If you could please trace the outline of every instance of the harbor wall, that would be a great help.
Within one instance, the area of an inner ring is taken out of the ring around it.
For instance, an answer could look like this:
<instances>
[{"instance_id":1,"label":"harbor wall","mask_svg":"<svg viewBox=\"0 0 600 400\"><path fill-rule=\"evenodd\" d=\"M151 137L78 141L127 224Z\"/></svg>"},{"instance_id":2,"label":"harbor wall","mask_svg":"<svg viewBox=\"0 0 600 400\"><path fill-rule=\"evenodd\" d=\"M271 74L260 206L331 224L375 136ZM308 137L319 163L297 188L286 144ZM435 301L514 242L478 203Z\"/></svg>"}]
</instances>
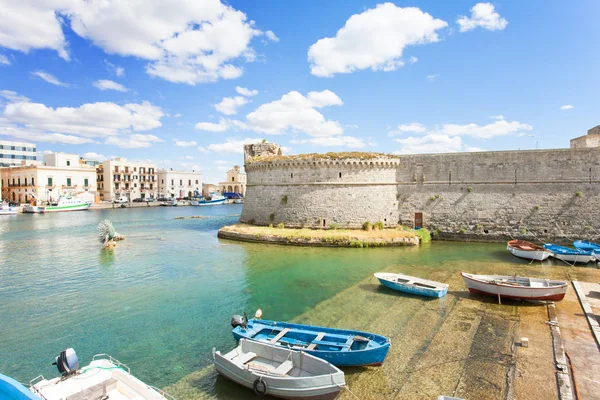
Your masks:
<instances>
[{"instance_id":1,"label":"harbor wall","mask_svg":"<svg viewBox=\"0 0 600 400\"><path fill-rule=\"evenodd\" d=\"M248 187L241 222L262 225L283 223L290 227L328 228L332 226L359 228L365 222L382 221L387 227L421 225L428 228L439 238L486 241L513 237L567 242L577 237L597 238L600 228L600 148L486 152L393 156L363 160L348 158L288 160L284 158L269 161L247 160Z\"/></svg>"}]
</instances>

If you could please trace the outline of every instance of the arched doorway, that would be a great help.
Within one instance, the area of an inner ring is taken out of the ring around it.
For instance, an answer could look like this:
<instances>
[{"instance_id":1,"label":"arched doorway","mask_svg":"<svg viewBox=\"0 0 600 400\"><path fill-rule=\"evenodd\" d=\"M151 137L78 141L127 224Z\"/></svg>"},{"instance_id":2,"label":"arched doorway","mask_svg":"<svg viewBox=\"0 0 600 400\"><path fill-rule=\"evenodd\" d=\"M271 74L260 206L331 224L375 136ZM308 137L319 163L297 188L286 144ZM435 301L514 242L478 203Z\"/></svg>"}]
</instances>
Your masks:
<instances>
[{"instance_id":1,"label":"arched doorway","mask_svg":"<svg viewBox=\"0 0 600 400\"><path fill-rule=\"evenodd\" d=\"M228 190L226 191L231 192L232 192L232 186L228 186Z\"/></svg>"},{"instance_id":2,"label":"arched doorway","mask_svg":"<svg viewBox=\"0 0 600 400\"><path fill-rule=\"evenodd\" d=\"M234 193L239 193L239 187L236 185L234 188Z\"/></svg>"}]
</instances>

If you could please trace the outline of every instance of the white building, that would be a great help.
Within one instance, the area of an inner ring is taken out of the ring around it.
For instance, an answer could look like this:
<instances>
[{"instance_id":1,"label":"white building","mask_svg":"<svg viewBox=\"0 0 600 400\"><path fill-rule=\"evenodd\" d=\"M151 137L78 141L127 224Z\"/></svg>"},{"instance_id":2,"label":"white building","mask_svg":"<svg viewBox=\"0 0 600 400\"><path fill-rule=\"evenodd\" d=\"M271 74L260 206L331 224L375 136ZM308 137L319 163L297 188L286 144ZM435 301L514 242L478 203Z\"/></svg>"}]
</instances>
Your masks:
<instances>
[{"instance_id":1,"label":"white building","mask_svg":"<svg viewBox=\"0 0 600 400\"><path fill-rule=\"evenodd\" d=\"M177 198L192 197L200 196L202 193L202 173L194 171L177 171L170 169L160 169L158 172L158 177L159 197Z\"/></svg>"},{"instance_id":2,"label":"white building","mask_svg":"<svg viewBox=\"0 0 600 400\"><path fill-rule=\"evenodd\" d=\"M25 165L29 165L33 163L37 160L37 150L35 144L31 143L8 141L0 140L0 167L18 166Z\"/></svg>"},{"instance_id":3,"label":"white building","mask_svg":"<svg viewBox=\"0 0 600 400\"><path fill-rule=\"evenodd\" d=\"M238 193L245 197L246 187L246 173L242 172L239 165L235 165L232 169L227 172L227 180L224 182L220 182L219 185L221 188L221 193Z\"/></svg>"},{"instance_id":4,"label":"white building","mask_svg":"<svg viewBox=\"0 0 600 400\"><path fill-rule=\"evenodd\" d=\"M52 201L63 195L80 196L88 196L91 200L95 200L96 192L96 168L79 164L79 157L73 154L54 153L45 155L43 163L39 165L26 165L2 168L0 172L2 187L2 199L21 203L32 202L36 197L42 201Z\"/></svg>"},{"instance_id":5,"label":"white building","mask_svg":"<svg viewBox=\"0 0 600 400\"><path fill-rule=\"evenodd\" d=\"M156 169L154 165L150 163L129 161L123 158L114 158L116 159L103 161L97 169L98 192L101 200L110 201L120 197L126 197L131 201L138 198L147 199L147 200L156 198L158 187Z\"/></svg>"}]
</instances>

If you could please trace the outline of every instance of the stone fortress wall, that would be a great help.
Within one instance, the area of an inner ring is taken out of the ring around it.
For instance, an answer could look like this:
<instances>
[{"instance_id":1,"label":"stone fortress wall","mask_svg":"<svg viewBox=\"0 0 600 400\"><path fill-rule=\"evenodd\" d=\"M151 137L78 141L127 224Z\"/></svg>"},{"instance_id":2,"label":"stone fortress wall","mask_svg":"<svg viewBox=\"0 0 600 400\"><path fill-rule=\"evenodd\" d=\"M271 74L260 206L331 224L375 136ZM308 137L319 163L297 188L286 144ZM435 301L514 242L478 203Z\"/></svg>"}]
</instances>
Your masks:
<instances>
[{"instance_id":1,"label":"stone fortress wall","mask_svg":"<svg viewBox=\"0 0 600 400\"><path fill-rule=\"evenodd\" d=\"M258 154L248 145L246 163L248 186L241 222L263 225L283 223L288 227L328 228L332 226L359 228L366 221L382 221L387 227L424 225L441 238L472 240L498 240L512 237L566 242L578 238L599 238L600 232L600 148L483 152L394 156L360 153L347 153L333 158L329 155L276 156L273 152L281 151L277 145L271 144L270 150Z\"/></svg>"}]
</instances>

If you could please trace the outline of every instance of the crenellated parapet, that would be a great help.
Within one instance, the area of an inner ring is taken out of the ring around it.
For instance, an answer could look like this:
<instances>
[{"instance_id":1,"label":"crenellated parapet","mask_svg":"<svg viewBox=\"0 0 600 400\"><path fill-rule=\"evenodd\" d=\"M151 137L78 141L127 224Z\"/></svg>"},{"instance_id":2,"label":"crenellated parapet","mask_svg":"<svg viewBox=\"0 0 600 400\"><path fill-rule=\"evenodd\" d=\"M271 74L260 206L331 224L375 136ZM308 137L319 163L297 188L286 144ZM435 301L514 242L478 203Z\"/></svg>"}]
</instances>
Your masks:
<instances>
[{"instance_id":1,"label":"crenellated parapet","mask_svg":"<svg viewBox=\"0 0 600 400\"><path fill-rule=\"evenodd\" d=\"M299 169L322 168L334 168L338 167L362 169L385 169L390 168L395 169L401 165L400 160L396 157L392 156L386 157L379 157L366 159L356 158L344 158L340 159L330 158L313 158L297 159L290 157L281 157L277 159L269 160L258 159L248 162L245 167L246 171L270 170L283 169Z\"/></svg>"}]
</instances>

